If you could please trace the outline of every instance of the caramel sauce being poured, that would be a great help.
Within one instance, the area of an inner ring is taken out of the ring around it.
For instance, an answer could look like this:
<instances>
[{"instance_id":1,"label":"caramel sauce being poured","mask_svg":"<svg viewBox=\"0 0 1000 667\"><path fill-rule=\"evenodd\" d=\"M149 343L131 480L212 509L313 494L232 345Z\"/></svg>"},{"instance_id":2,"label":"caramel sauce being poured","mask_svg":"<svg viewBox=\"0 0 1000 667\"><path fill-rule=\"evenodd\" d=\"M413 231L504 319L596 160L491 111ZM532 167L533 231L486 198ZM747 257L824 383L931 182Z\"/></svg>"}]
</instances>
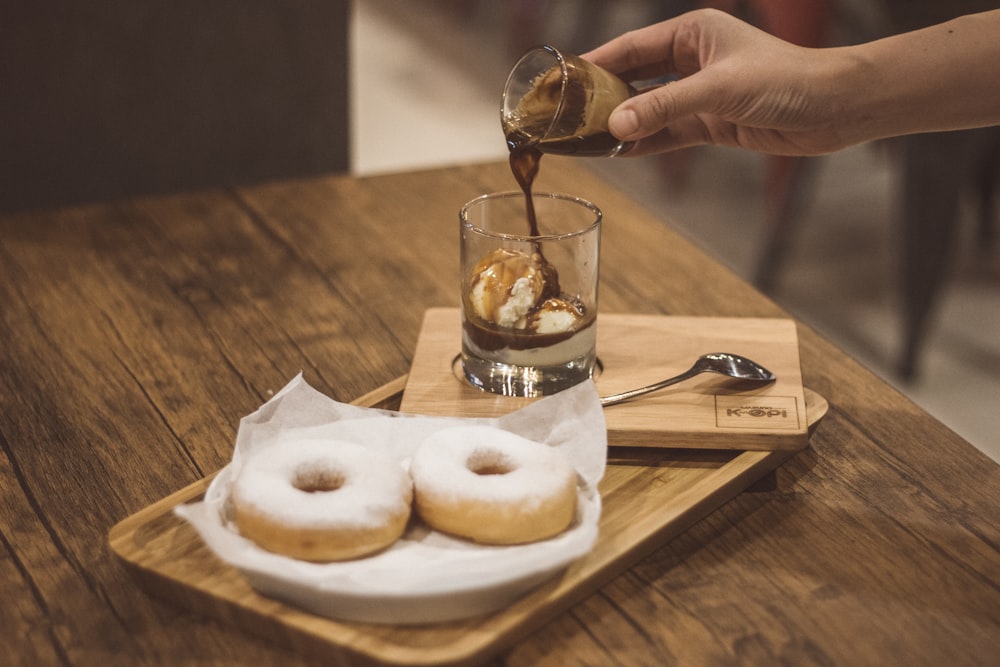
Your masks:
<instances>
[{"instance_id":1,"label":"caramel sauce being poured","mask_svg":"<svg viewBox=\"0 0 1000 667\"><path fill-rule=\"evenodd\" d=\"M525 201L529 234L534 237L540 235L532 194L533 183L539 171L542 154L533 144L525 142L517 132L507 134L507 142L510 150L509 161L512 174L525 196Z\"/></svg>"},{"instance_id":2,"label":"caramel sauce being poured","mask_svg":"<svg viewBox=\"0 0 1000 667\"><path fill-rule=\"evenodd\" d=\"M545 258L541 241L534 241L531 256L489 257L483 260L491 270L479 265L473 272L472 288L481 281L479 298L483 319L468 318L464 325L469 336L481 349L494 350L504 348L519 350L551 346L567 339L593 324L596 314L586 310L576 297L561 294L558 270ZM612 155L620 144L603 126L586 120L587 101L592 95L593 82L583 76L570 78L564 91L561 68L556 66L538 77L532 88L519 102L516 111L505 120L505 137L509 152L509 164L513 176L524 196L528 235L535 237L542 235L533 197L533 185L540 170L541 157L546 153L582 156ZM512 326L496 313L511 297L512 275L533 275L521 265L533 266L534 280L542 280L537 302L523 320L528 321L539 311L566 311L576 318L576 324L568 330L537 332L520 324ZM546 139L551 133L559 137Z\"/></svg>"},{"instance_id":3,"label":"caramel sauce being poured","mask_svg":"<svg viewBox=\"0 0 1000 667\"><path fill-rule=\"evenodd\" d=\"M542 154L529 139L526 135L514 131L507 134L507 141L510 152L509 160L511 171L525 198L525 206L529 235L539 236L540 232L532 194L534 181L539 171ZM546 293L559 294L559 282L558 273L554 267L545 260L540 243L536 242L533 249L541 261L541 269L546 285Z\"/></svg>"},{"instance_id":4,"label":"caramel sauce being poured","mask_svg":"<svg viewBox=\"0 0 1000 667\"><path fill-rule=\"evenodd\" d=\"M578 67L573 59L567 59L566 66L574 75L564 79L560 66L554 66L537 78L532 87L519 101L515 110L505 120L505 137L510 153L509 160L512 174L525 195L529 231L534 237L540 234L531 194L533 183L538 173L543 153L588 157L613 155L628 148L631 144L622 145L607 129L607 116L620 97L610 96L611 101L598 106L597 101L603 97L597 94L598 87L617 88L616 96L635 94L632 87L605 73L598 75L599 81L592 79L592 70Z\"/></svg>"}]
</instances>

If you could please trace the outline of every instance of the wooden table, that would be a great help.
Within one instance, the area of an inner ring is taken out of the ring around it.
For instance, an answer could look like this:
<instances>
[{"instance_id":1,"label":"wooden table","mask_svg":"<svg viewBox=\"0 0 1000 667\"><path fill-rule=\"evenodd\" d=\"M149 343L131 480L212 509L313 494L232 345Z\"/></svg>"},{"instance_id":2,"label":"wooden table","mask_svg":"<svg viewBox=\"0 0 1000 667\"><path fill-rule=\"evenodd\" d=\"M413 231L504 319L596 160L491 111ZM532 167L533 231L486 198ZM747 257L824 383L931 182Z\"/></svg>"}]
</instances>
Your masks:
<instances>
[{"instance_id":1,"label":"wooden table","mask_svg":"<svg viewBox=\"0 0 1000 667\"><path fill-rule=\"evenodd\" d=\"M0 653L23 665L188 664L305 665L311 661L228 625L152 597L139 587L108 547L108 530L122 519L217 470L227 462L239 421L301 370L311 384L336 400L350 401L407 373L425 309L457 305L457 208L475 195L511 187L505 164L489 164L360 179L335 177L19 215L0 219L0 467L0 554ZM775 488L740 495L496 658L512 665L619 664L994 664L1000 652L1000 467L803 324L798 327L805 385L829 399L831 409L806 448L778 470ZM587 195L606 211L600 306L604 312L771 317L788 314L576 162L545 158L540 187Z\"/></svg>"}]
</instances>

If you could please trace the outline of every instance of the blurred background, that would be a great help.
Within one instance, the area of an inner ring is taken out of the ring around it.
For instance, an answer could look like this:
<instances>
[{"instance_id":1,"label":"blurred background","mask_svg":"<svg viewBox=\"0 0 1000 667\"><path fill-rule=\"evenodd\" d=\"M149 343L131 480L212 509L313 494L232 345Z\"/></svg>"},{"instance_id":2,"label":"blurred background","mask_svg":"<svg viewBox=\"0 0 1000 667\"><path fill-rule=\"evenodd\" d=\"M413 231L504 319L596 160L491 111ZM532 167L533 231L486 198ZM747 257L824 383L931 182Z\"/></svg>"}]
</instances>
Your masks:
<instances>
[{"instance_id":1,"label":"blurred background","mask_svg":"<svg viewBox=\"0 0 1000 667\"><path fill-rule=\"evenodd\" d=\"M662 20L698 5L722 7L788 40L811 46L854 43L1000 5L996 0L538 0L172 0L105 0L99 2L0 0L0 214L204 187L227 187L275 179L350 171L362 175L506 158L499 122L499 97L508 68L526 47L545 42L580 53L626 30ZM994 194L1000 185L1000 128L883 141L818 158L782 159L727 149L701 148L659 157L586 161L594 169L899 389L996 460L1000 461L1000 259L995 238L999 221Z\"/></svg>"},{"instance_id":2,"label":"blurred background","mask_svg":"<svg viewBox=\"0 0 1000 667\"><path fill-rule=\"evenodd\" d=\"M913 146L899 139L861 146L819 158L785 161L737 150L707 147L659 157L586 161L589 165L777 301L1000 462L1000 255L993 234L1000 221L995 208L984 210L982 197L1000 186L996 168L997 132L950 133ZM615 35L685 11L693 2L560 0L493 3L456 0L357 0L352 25L352 170L362 174L506 157L499 122L499 94L509 67L525 48L544 41L580 53ZM891 3L812 0L763 0L739 3L715 3L792 40L814 46L858 42L988 7L992 3L908 2Z\"/></svg>"}]
</instances>

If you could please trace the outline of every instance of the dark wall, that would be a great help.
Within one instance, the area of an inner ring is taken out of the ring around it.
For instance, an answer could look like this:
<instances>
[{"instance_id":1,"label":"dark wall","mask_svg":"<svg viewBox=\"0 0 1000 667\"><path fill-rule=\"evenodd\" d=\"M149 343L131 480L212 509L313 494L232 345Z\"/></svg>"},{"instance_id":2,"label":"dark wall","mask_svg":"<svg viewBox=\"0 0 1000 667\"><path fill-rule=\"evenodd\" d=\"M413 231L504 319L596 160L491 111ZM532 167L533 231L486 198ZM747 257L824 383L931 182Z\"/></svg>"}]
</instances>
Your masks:
<instances>
[{"instance_id":1,"label":"dark wall","mask_svg":"<svg viewBox=\"0 0 1000 667\"><path fill-rule=\"evenodd\" d=\"M0 212L145 194L236 184L348 169L348 0L0 0Z\"/></svg>"}]
</instances>

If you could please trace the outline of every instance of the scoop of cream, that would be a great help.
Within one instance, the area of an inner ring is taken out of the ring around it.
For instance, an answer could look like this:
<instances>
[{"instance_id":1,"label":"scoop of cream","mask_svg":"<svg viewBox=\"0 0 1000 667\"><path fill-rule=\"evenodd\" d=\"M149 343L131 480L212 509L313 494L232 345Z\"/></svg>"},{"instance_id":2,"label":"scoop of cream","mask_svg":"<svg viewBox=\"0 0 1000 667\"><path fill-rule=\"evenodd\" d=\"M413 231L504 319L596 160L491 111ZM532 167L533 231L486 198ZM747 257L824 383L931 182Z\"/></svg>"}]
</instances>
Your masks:
<instances>
[{"instance_id":1,"label":"scoop of cream","mask_svg":"<svg viewBox=\"0 0 1000 667\"><path fill-rule=\"evenodd\" d=\"M481 319L506 327L524 329L527 325L527 315L542 298L546 288L542 259L537 253L529 255L508 249L497 249L482 259L473 270L471 275L469 301L474 313Z\"/></svg>"},{"instance_id":2,"label":"scoop of cream","mask_svg":"<svg viewBox=\"0 0 1000 667\"><path fill-rule=\"evenodd\" d=\"M545 334L550 334L567 332L573 330L583 317L581 310L576 304L561 298L548 298L531 316L528 326L534 333Z\"/></svg>"}]
</instances>

